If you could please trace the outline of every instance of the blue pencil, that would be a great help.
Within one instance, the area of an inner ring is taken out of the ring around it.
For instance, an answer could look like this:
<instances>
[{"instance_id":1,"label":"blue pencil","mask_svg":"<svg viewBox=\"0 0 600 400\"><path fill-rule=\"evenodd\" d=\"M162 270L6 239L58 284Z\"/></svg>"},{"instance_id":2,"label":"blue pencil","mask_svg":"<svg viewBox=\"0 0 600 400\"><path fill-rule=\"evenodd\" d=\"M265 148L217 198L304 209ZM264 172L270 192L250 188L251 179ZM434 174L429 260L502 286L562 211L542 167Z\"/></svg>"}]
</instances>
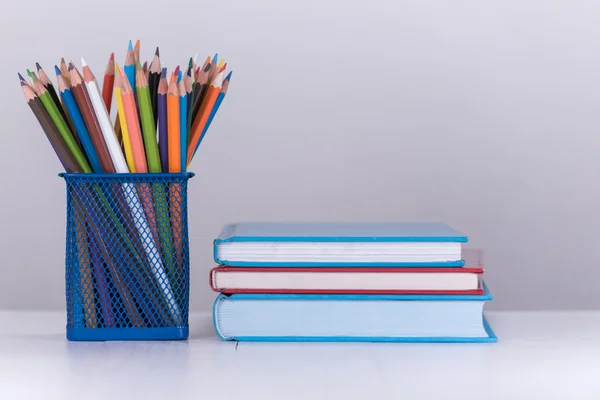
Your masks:
<instances>
[{"instance_id":1,"label":"blue pencil","mask_svg":"<svg viewBox=\"0 0 600 400\"><path fill-rule=\"evenodd\" d=\"M81 141L83 149L90 163L92 170L96 173L102 173L103 171L102 167L89 133L85 124L81 113L71 91L67 86L66 81L59 68L55 65L55 70L57 77L60 95L67 110L73 122L75 128Z\"/></svg>"},{"instance_id":2,"label":"blue pencil","mask_svg":"<svg viewBox=\"0 0 600 400\"><path fill-rule=\"evenodd\" d=\"M124 66L124 71L127 77L133 92L137 104L136 88L135 79L136 72L135 59L131 40L130 39L128 49Z\"/></svg>"},{"instance_id":3,"label":"blue pencil","mask_svg":"<svg viewBox=\"0 0 600 400\"><path fill-rule=\"evenodd\" d=\"M199 139L193 154L192 157L194 156L200 145L200 144L204 137L209 127L221 104L227 92L228 87L232 74L231 70L225 79L224 79L222 88L218 96L212 109L206 124Z\"/></svg>"},{"instance_id":4,"label":"blue pencil","mask_svg":"<svg viewBox=\"0 0 600 400\"><path fill-rule=\"evenodd\" d=\"M180 124L180 152L181 172L186 172L187 145L187 97L188 97L183 80L180 80L178 85L180 97L179 98Z\"/></svg>"}]
</instances>

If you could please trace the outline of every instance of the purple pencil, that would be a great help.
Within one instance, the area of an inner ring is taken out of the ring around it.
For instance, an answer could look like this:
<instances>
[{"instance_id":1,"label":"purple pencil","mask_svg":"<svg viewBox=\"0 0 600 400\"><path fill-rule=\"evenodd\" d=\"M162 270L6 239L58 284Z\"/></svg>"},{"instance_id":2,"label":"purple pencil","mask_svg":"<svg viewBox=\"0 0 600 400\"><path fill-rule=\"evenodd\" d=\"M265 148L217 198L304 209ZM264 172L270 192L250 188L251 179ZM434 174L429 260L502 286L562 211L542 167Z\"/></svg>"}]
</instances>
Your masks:
<instances>
[{"instance_id":1,"label":"purple pencil","mask_svg":"<svg viewBox=\"0 0 600 400\"><path fill-rule=\"evenodd\" d=\"M169 171L168 158L168 135L167 104L167 97L168 85L166 79L167 70L163 67L161 74L157 92L158 114L159 148L162 170L165 172Z\"/></svg>"}]
</instances>

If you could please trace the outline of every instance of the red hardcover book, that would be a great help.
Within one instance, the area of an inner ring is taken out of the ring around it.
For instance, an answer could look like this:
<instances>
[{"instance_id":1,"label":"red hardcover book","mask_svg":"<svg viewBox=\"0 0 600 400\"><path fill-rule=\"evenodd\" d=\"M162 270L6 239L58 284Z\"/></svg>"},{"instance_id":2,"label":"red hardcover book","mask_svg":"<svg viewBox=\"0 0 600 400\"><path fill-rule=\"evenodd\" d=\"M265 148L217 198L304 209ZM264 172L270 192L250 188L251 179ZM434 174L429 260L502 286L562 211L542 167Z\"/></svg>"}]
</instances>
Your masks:
<instances>
[{"instance_id":1,"label":"red hardcover book","mask_svg":"<svg viewBox=\"0 0 600 400\"><path fill-rule=\"evenodd\" d=\"M210 272L209 283L214 291L228 294L241 293L280 293L327 294L484 294L480 278L484 271L481 249L463 249L464 267L454 268L447 267L441 268L408 268L404 267L388 268L373 267L369 268L347 267L326 268L322 267L233 267L221 266L213 268Z\"/></svg>"}]
</instances>

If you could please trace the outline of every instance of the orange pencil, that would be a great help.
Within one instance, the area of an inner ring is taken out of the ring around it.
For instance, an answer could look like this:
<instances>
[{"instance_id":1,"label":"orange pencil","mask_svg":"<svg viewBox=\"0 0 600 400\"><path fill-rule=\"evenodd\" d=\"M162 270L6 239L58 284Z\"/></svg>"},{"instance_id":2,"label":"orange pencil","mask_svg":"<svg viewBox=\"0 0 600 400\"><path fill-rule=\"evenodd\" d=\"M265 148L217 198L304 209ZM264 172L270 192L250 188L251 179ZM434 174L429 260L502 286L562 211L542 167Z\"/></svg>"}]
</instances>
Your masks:
<instances>
[{"instance_id":1,"label":"orange pencil","mask_svg":"<svg viewBox=\"0 0 600 400\"><path fill-rule=\"evenodd\" d=\"M144 147L138 115L134 97L132 89L126 76L124 70L120 70L121 76L120 82L121 86L121 94L128 131L134 162L136 173L147 173L148 171Z\"/></svg>"},{"instance_id":2,"label":"orange pencil","mask_svg":"<svg viewBox=\"0 0 600 400\"><path fill-rule=\"evenodd\" d=\"M215 78L210 85L200 107L198 114L192 126L190 134L190 139L188 147L187 160L188 166L193 156L197 144L200 139L203 129L207 122L218 95L219 95L224 78L224 72L220 72Z\"/></svg>"}]
</instances>

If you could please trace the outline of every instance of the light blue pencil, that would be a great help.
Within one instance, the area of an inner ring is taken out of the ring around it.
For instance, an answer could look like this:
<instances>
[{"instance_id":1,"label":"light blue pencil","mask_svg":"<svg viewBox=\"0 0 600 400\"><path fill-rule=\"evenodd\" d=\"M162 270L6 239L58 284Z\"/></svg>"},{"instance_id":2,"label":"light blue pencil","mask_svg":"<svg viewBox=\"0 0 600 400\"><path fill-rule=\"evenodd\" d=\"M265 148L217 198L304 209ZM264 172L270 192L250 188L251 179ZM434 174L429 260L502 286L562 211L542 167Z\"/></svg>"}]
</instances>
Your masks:
<instances>
[{"instance_id":1,"label":"light blue pencil","mask_svg":"<svg viewBox=\"0 0 600 400\"><path fill-rule=\"evenodd\" d=\"M124 71L127 77L133 92L133 96L137 105L136 86L136 80L135 78L136 74L136 70L135 59L131 39L129 43L124 66Z\"/></svg>"}]
</instances>

